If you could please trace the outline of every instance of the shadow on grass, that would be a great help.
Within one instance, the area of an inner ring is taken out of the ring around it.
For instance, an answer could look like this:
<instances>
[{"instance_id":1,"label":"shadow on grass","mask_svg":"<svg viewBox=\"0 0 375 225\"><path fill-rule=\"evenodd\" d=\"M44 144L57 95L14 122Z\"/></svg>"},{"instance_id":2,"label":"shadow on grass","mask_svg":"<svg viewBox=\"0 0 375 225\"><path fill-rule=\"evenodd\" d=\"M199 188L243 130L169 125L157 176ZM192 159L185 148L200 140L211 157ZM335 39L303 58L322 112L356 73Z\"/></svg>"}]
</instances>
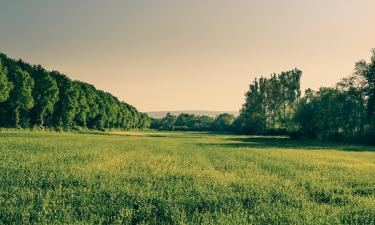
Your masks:
<instances>
[{"instance_id":1,"label":"shadow on grass","mask_svg":"<svg viewBox=\"0 0 375 225\"><path fill-rule=\"evenodd\" d=\"M247 138L226 138L225 140L232 142L222 143L200 143L199 146L208 146L226 148L239 148L262 149L271 149L275 148L288 149L293 149L316 150L337 150L341 151L364 152L375 152L375 146L372 146L356 144L347 143L331 142L312 140L296 140L288 138L268 137L249 137Z\"/></svg>"}]
</instances>

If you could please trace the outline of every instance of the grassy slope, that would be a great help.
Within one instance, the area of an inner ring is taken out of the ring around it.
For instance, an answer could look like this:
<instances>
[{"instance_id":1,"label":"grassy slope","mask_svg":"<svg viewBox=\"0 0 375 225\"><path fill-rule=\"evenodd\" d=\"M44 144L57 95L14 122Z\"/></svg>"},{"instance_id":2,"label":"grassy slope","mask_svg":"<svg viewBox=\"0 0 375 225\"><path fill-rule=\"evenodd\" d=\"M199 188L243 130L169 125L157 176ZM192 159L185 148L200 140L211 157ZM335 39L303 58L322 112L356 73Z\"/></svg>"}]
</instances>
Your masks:
<instances>
[{"instance_id":1,"label":"grassy slope","mask_svg":"<svg viewBox=\"0 0 375 225\"><path fill-rule=\"evenodd\" d=\"M189 133L151 133L83 134L36 132L22 132L2 131L0 137L0 223L22 222L77 223L163 223L167 224L182 223L244 224L255 223L304 224L375 223L375 153L374 148L363 146L352 146L329 143L291 141L284 139Z\"/></svg>"}]
</instances>

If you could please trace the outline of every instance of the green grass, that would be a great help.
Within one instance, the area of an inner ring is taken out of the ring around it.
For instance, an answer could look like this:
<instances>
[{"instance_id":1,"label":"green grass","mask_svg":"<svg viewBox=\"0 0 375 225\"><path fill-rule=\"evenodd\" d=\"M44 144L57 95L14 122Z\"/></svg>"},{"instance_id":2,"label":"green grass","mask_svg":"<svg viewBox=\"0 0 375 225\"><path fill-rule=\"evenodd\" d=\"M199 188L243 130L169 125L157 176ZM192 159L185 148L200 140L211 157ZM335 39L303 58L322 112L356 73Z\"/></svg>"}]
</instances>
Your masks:
<instances>
[{"instance_id":1,"label":"green grass","mask_svg":"<svg viewBox=\"0 0 375 225\"><path fill-rule=\"evenodd\" d=\"M196 133L161 132L127 132L88 134L16 131L3 130L0 134L0 223L24 223L109 224L281 224L375 224L375 151L374 147L319 142L315 141L294 141L283 138L274 138Z\"/></svg>"}]
</instances>

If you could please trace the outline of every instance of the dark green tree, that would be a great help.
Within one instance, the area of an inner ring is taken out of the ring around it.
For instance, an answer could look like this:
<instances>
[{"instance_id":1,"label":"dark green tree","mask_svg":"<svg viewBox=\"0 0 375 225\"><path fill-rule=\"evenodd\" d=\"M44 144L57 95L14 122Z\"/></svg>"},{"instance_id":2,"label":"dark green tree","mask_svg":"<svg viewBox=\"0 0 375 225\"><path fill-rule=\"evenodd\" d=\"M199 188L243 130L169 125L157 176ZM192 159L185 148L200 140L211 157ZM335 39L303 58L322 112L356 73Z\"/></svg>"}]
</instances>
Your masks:
<instances>
[{"instance_id":1,"label":"dark green tree","mask_svg":"<svg viewBox=\"0 0 375 225\"><path fill-rule=\"evenodd\" d=\"M88 115L90 110L90 106L87 97L86 89L84 88L84 84L80 82L74 82L74 84L78 94L77 99L77 107L75 115L75 124L81 127L86 128L87 126Z\"/></svg>"},{"instance_id":2,"label":"dark green tree","mask_svg":"<svg viewBox=\"0 0 375 225\"><path fill-rule=\"evenodd\" d=\"M8 102L10 108L13 113L13 122L15 127L19 127L21 121L27 123L28 118L25 113L34 106L34 101L32 95L32 91L34 86L34 82L30 75L26 71L22 70L19 66L14 66L9 69L9 79L15 87L10 91ZM23 116L21 119L21 112Z\"/></svg>"},{"instance_id":3,"label":"dark green tree","mask_svg":"<svg viewBox=\"0 0 375 225\"><path fill-rule=\"evenodd\" d=\"M0 103L5 101L8 99L10 91L12 90L13 86L11 82L9 82L7 75L7 71L5 67L2 65L2 61L0 58Z\"/></svg>"},{"instance_id":4,"label":"dark green tree","mask_svg":"<svg viewBox=\"0 0 375 225\"><path fill-rule=\"evenodd\" d=\"M78 99L79 93L77 88L74 84L69 78L64 75L58 72L54 71L50 73L56 81L59 89L59 99L56 104L55 109L53 114L53 118L55 126L62 128L68 129L72 128L75 116L77 112L78 106Z\"/></svg>"},{"instance_id":5,"label":"dark green tree","mask_svg":"<svg viewBox=\"0 0 375 225\"><path fill-rule=\"evenodd\" d=\"M46 118L51 118L54 107L59 97L59 90L56 82L54 78L52 78L48 72L40 66L33 67L33 69L31 74L35 82L35 86L32 93L35 102L34 106L31 110L32 119L33 123L39 126L44 126Z\"/></svg>"},{"instance_id":6,"label":"dark green tree","mask_svg":"<svg viewBox=\"0 0 375 225\"><path fill-rule=\"evenodd\" d=\"M20 60L9 59L5 54L0 54L0 126L8 126L21 125L27 127L34 125L68 129L84 127L103 130L109 128L127 129L138 128L146 128L150 126L151 120L146 114L139 112L132 106L120 101L115 97L109 93L95 89L95 87L86 83L78 81L72 81L66 76L55 71L49 72L44 69L40 66L34 66ZM12 83L14 83L14 87L11 91Z\"/></svg>"},{"instance_id":7,"label":"dark green tree","mask_svg":"<svg viewBox=\"0 0 375 225\"><path fill-rule=\"evenodd\" d=\"M342 80L335 88L322 88L317 92L307 91L305 95L301 100L295 116L295 121L299 124L300 132L303 136L325 140L335 140L358 141L363 137L365 126L364 126L366 118L366 103L362 90L353 84L355 77L352 76Z\"/></svg>"},{"instance_id":8,"label":"dark green tree","mask_svg":"<svg viewBox=\"0 0 375 225\"><path fill-rule=\"evenodd\" d=\"M160 124L160 129L163 130L173 130L175 129L175 125L176 119L177 117L169 113L167 113L167 115L165 117L161 119Z\"/></svg>"},{"instance_id":9,"label":"dark green tree","mask_svg":"<svg viewBox=\"0 0 375 225\"><path fill-rule=\"evenodd\" d=\"M235 119L235 118L232 114L224 113L225 114L221 114L216 117L213 125L213 129L219 131L229 131L233 130L233 123Z\"/></svg>"},{"instance_id":10,"label":"dark green tree","mask_svg":"<svg viewBox=\"0 0 375 225\"><path fill-rule=\"evenodd\" d=\"M375 135L375 49L371 49L372 54L371 59L369 63L368 63L364 60L362 60L356 63L355 70L355 74L361 76L365 79L366 83L366 89L365 87L367 98L368 98L367 109L368 118L370 129L370 136L371 136Z\"/></svg>"},{"instance_id":11,"label":"dark green tree","mask_svg":"<svg viewBox=\"0 0 375 225\"><path fill-rule=\"evenodd\" d=\"M97 94L97 91L94 86L81 82L79 82L80 86L80 87L85 95L85 99L87 103L88 107L88 111L86 116L86 120L87 120L86 124L88 128L94 128L95 119L99 112L99 105L98 101L99 98Z\"/></svg>"}]
</instances>

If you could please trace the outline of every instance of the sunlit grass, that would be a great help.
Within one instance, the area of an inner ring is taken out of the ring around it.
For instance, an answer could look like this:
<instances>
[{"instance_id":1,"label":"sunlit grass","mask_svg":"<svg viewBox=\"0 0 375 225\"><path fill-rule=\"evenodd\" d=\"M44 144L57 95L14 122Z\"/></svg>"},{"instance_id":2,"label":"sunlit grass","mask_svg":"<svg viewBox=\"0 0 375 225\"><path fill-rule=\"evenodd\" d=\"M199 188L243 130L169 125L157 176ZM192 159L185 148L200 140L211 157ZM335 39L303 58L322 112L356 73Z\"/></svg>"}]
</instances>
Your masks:
<instances>
[{"instance_id":1,"label":"sunlit grass","mask_svg":"<svg viewBox=\"0 0 375 225\"><path fill-rule=\"evenodd\" d=\"M320 142L230 135L217 135L205 133L159 132L118 132L93 134L61 133L56 132L3 130L0 134L0 223L53 223L82 224L115 223L136 224L140 223L185 224L209 223L216 224L337 224L347 223L368 224L375 224L375 152L373 147Z\"/></svg>"}]
</instances>

